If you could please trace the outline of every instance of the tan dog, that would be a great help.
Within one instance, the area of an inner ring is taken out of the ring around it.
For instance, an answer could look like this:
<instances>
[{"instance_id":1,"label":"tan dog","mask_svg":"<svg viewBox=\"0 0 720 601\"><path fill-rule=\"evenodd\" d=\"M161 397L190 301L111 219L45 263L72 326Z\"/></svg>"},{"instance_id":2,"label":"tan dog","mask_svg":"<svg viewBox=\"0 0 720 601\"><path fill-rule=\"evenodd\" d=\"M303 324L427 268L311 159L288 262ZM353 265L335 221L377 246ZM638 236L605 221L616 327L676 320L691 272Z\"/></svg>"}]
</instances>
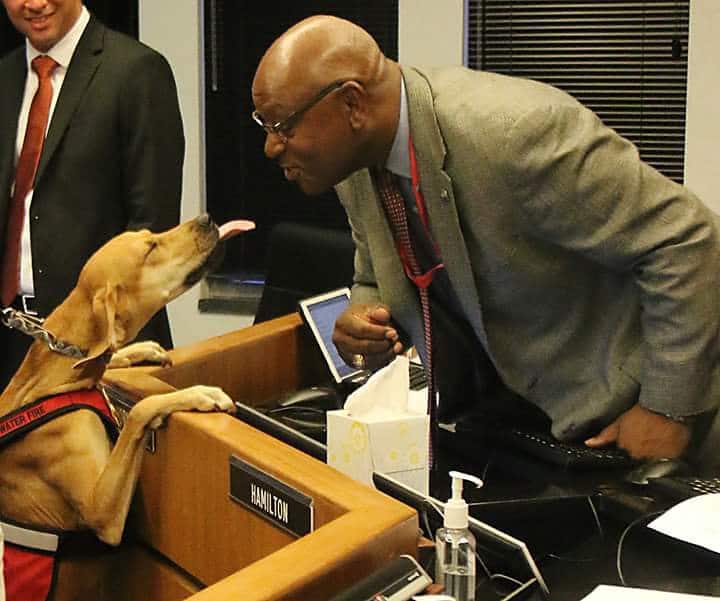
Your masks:
<instances>
[{"instance_id":1,"label":"tan dog","mask_svg":"<svg viewBox=\"0 0 720 601\"><path fill-rule=\"evenodd\" d=\"M79 360L52 352L44 342L36 340L0 399L0 417L40 398L65 392L94 388L102 375L111 354L136 336L152 315L199 280L217 253L219 230L206 215L159 235L146 231L126 233L111 240L89 259L69 297L45 320L44 327L55 336L87 351L87 356ZM147 397L133 407L114 447L98 414L89 410L78 410L62 415L33 430L4 448L0 446L0 516L7 521L63 530L90 529L105 543L119 544L140 469L146 429L158 427L169 414L178 410L233 411L233 401L216 387L196 386L175 392ZM62 581L54 598L65 598ZM127 357L120 357L120 364L125 364Z\"/></svg>"}]
</instances>

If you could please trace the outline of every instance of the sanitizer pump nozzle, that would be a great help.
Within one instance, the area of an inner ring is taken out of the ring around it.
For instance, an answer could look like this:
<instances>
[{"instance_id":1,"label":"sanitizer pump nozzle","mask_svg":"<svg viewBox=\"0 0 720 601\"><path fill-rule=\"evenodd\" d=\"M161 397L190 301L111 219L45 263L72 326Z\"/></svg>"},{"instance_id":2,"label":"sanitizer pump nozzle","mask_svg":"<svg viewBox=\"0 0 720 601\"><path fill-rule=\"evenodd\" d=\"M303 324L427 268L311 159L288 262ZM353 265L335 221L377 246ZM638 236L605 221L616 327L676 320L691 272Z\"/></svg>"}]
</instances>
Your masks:
<instances>
[{"instance_id":1,"label":"sanitizer pump nozzle","mask_svg":"<svg viewBox=\"0 0 720 601\"><path fill-rule=\"evenodd\" d=\"M468 524L468 506L463 497L463 481L473 482L478 489L484 484L480 478L457 471L450 471L449 474L453 480L451 485L452 495L446 504L444 514L444 526L447 528L467 528Z\"/></svg>"},{"instance_id":2,"label":"sanitizer pump nozzle","mask_svg":"<svg viewBox=\"0 0 720 601\"><path fill-rule=\"evenodd\" d=\"M436 581L444 586L444 592L452 596L458 601L473 601L475 597L475 552L476 540L468 528L468 506L462 495L464 480L472 482L479 488L484 484L479 478L457 471L449 471L452 481L452 495L445 505L444 516L444 527L438 530L436 536Z\"/></svg>"}]
</instances>

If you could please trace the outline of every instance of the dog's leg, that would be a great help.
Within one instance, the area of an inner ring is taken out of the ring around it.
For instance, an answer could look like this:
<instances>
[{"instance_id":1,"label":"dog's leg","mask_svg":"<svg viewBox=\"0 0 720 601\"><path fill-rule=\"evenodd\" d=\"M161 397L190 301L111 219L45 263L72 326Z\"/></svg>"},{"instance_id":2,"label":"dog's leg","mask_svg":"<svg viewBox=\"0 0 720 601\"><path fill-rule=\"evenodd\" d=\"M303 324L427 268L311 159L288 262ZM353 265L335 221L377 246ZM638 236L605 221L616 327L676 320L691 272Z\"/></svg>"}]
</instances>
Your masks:
<instances>
[{"instance_id":1,"label":"dog's leg","mask_svg":"<svg viewBox=\"0 0 720 601\"><path fill-rule=\"evenodd\" d=\"M123 347L114 352L107 366L108 369L117 368L125 368L145 362L166 366L173 364L165 349L155 341L140 341L142 342L133 343Z\"/></svg>"},{"instance_id":2,"label":"dog's leg","mask_svg":"<svg viewBox=\"0 0 720 601\"><path fill-rule=\"evenodd\" d=\"M150 429L159 427L167 416L176 411L188 410L233 412L234 408L232 400L219 388L199 385L170 393L150 396L138 402L129 413L122 431L105 464L101 468L93 486L86 488L85 495L79 492L76 478L67 478L68 470L64 468L65 478L56 482L65 497L75 508L79 515L81 523L94 530L99 538L109 544L119 544L135 487L139 474L143 457L145 433ZM76 464L76 469L81 469L80 464Z\"/></svg>"}]
</instances>

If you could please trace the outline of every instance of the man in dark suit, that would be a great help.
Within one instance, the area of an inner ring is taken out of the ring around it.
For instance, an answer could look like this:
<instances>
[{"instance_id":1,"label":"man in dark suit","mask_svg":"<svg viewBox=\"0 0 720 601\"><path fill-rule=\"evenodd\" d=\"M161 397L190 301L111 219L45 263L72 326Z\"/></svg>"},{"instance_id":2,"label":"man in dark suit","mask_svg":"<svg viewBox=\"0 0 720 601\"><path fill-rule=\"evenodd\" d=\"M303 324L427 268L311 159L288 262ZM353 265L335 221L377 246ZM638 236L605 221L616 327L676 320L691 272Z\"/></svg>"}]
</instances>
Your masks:
<instances>
[{"instance_id":1,"label":"man in dark suit","mask_svg":"<svg viewBox=\"0 0 720 601\"><path fill-rule=\"evenodd\" d=\"M0 60L0 79L4 91L0 95L0 249L4 249L17 160L21 150L31 102L39 81L29 64L39 54L50 56L58 65L52 73L53 94L49 123L33 186L25 200L24 228L21 240L19 295L12 304L21 309L24 298L41 317L50 313L70 291L86 259L107 240L126 229L164 230L179 222L184 140L175 82L169 64L159 53L124 35L108 29L88 12L80 0L2 0L11 22L26 38L26 44ZM0 326L0 391L21 362L31 338ZM155 339L167 348L171 343L167 315L163 312L145 329L140 337Z\"/></svg>"}]
</instances>

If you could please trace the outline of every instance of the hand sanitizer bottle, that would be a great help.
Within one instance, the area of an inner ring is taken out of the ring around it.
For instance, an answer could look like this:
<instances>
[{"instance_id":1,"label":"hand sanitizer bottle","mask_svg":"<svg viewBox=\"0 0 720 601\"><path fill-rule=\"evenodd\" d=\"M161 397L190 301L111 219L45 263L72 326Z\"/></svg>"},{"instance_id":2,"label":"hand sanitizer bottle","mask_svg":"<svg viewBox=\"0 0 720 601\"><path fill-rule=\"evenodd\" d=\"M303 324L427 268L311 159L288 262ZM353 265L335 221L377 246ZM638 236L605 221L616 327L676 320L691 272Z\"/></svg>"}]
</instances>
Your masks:
<instances>
[{"instance_id":1,"label":"hand sanitizer bottle","mask_svg":"<svg viewBox=\"0 0 720 601\"><path fill-rule=\"evenodd\" d=\"M476 540L468 528L468 506L462 496L463 480L474 482L478 488L484 483L479 478L456 471L449 471L452 481L452 496L445 505L444 516L444 527L437 530L436 537L436 583L444 585L444 592L458 601L471 601L475 600L476 576L476 563L475 559Z\"/></svg>"}]
</instances>

